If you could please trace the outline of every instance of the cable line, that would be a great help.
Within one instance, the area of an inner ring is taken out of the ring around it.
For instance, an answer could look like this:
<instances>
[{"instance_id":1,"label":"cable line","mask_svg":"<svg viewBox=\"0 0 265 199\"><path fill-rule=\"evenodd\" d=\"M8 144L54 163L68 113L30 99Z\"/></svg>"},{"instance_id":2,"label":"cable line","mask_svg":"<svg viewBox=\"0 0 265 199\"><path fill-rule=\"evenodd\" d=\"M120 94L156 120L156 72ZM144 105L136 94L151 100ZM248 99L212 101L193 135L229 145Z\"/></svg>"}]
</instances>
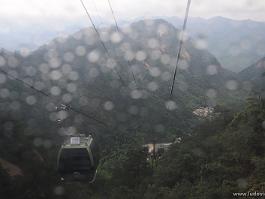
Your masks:
<instances>
[{"instance_id":1,"label":"cable line","mask_svg":"<svg viewBox=\"0 0 265 199\"><path fill-rule=\"evenodd\" d=\"M110 0L108 0L109 7L111 11L113 18L115 22L115 27L116 25L117 32L121 32L120 31L116 18L111 4Z\"/></svg>"},{"instance_id":2,"label":"cable line","mask_svg":"<svg viewBox=\"0 0 265 199\"><path fill-rule=\"evenodd\" d=\"M4 74L10 79L12 79L16 81L33 90L50 99L54 100L52 96L49 94L39 89L38 89L32 85L21 79L16 77L15 76L10 74L6 71L2 69L0 69L0 72ZM75 108L70 104L66 105L63 103L60 104L63 104L70 110L76 113L83 115L83 116L100 124L105 126L109 126L106 123L87 114ZM60 103L59 101L56 101L56 103Z\"/></svg>"},{"instance_id":3,"label":"cable line","mask_svg":"<svg viewBox=\"0 0 265 199\"><path fill-rule=\"evenodd\" d=\"M183 25L180 39L178 52L177 55L177 59L175 68L174 72L173 79L170 91L170 96L172 96L174 88L174 86L176 78L177 71L181 53L183 44L184 43L183 39L184 41L184 33L186 29L186 26L188 18L189 12L191 1L192 0L188 0L186 9L184 21Z\"/></svg>"},{"instance_id":4,"label":"cable line","mask_svg":"<svg viewBox=\"0 0 265 199\"><path fill-rule=\"evenodd\" d=\"M112 5L110 0L108 0L108 4L111 11L112 16L115 23L115 25L117 32L121 34L121 32L116 18ZM135 83L136 84L137 84L135 75L133 71L131 71L132 76L133 80ZM130 61L127 61L128 65L129 70L130 69L132 65Z\"/></svg>"},{"instance_id":5,"label":"cable line","mask_svg":"<svg viewBox=\"0 0 265 199\"><path fill-rule=\"evenodd\" d=\"M81 3L86 13L86 14L88 17L99 39L101 44L106 52L107 55L110 59L111 57L111 56L108 49L107 48L105 44L101 38L100 34L94 23L94 22L85 5L83 1L84 0L80 0ZM114 68L115 69L113 69L118 76L120 80L123 85L126 85L125 82L122 77L120 73ZM120 63L119 65L121 65Z\"/></svg>"}]
</instances>

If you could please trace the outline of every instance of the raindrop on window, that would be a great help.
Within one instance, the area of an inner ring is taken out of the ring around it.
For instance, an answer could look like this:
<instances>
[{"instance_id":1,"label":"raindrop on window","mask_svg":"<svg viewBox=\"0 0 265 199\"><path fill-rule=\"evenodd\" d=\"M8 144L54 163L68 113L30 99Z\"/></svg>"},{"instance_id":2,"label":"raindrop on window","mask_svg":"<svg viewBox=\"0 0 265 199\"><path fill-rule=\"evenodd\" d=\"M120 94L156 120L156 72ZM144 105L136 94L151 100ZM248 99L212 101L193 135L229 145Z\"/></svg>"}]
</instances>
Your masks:
<instances>
[{"instance_id":1,"label":"raindrop on window","mask_svg":"<svg viewBox=\"0 0 265 199\"><path fill-rule=\"evenodd\" d=\"M67 84L67 91L74 93L75 92L77 88L76 84L72 83L68 83L70 84Z\"/></svg>"},{"instance_id":2,"label":"raindrop on window","mask_svg":"<svg viewBox=\"0 0 265 199\"><path fill-rule=\"evenodd\" d=\"M159 47L159 43L157 39L153 38L152 38L148 40L148 44L149 48L154 49L158 47Z\"/></svg>"},{"instance_id":3,"label":"raindrop on window","mask_svg":"<svg viewBox=\"0 0 265 199\"><path fill-rule=\"evenodd\" d=\"M234 80L230 80L226 82L226 88L230 90L236 90L238 87L238 83Z\"/></svg>"},{"instance_id":4,"label":"raindrop on window","mask_svg":"<svg viewBox=\"0 0 265 199\"><path fill-rule=\"evenodd\" d=\"M176 103L175 102L170 100L169 102L168 100L165 104L166 108L171 111L175 110L177 107Z\"/></svg>"},{"instance_id":5,"label":"raindrop on window","mask_svg":"<svg viewBox=\"0 0 265 199\"><path fill-rule=\"evenodd\" d=\"M218 73L217 66L215 65L211 65L207 66L207 74L210 75L214 75Z\"/></svg>"},{"instance_id":6,"label":"raindrop on window","mask_svg":"<svg viewBox=\"0 0 265 199\"><path fill-rule=\"evenodd\" d=\"M122 41L122 37L120 33L116 32L115 31L112 35L111 33L111 39L112 43L120 43Z\"/></svg>"},{"instance_id":7,"label":"raindrop on window","mask_svg":"<svg viewBox=\"0 0 265 199\"><path fill-rule=\"evenodd\" d=\"M144 61L145 60L147 56L145 52L143 51L138 51L136 54L136 59L139 61Z\"/></svg>"},{"instance_id":8,"label":"raindrop on window","mask_svg":"<svg viewBox=\"0 0 265 199\"><path fill-rule=\"evenodd\" d=\"M72 95L70 94L64 94L62 98L62 100L66 103L68 103L72 101Z\"/></svg>"},{"instance_id":9,"label":"raindrop on window","mask_svg":"<svg viewBox=\"0 0 265 199\"><path fill-rule=\"evenodd\" d=\"M40 66L39 64L39 69L42 73L47 74L49 72L49 68L48 64L44 63L43 62Z\"/></svg>"},{"instance_id":10,"label":"raindrop on window","mask_svg":"<svg viewBox=\"0 0 265 199\"><path fill-rule=\"evenodd\" d=\"M30 66L28 68L27 66L25 70L27 75L33 77L31 76L35 76L37 72L37 71L34 67Z\"/></svg>"},{"instance_id":11,"label":"raindrop on window","mask_svg":"<svg viewBox=\"0 0 265 199\"><path fill-rule=\"evenodd\" d=\"M8 89L4 88L0 90L0 96L1 98L5 98L9 97L10 93Z\"/></svg>"},{"instance_id":12,"label":"raindrop on window","mask_svg":"<svg viewBox=\"0 0 265 199\"><path fill-rule=\"evenodd\" d=\"M36 147L40 147L43 143L43 142L41 138L35 138L33 141L33 143Z\"/></svg>"},{"instance_id":13,"label":"raindrop on window","mask_svg":"<svg viewBox=\"0 0 265 199\"><path fill-rule=\"evenodd\" d=\"M86 50L84 46L78 46L75 50L76 55L79 56L84 56L86 54Z\"/></svg>"},{"instance_id":14,"label":"raindrop on window","mask_svg":"<svg viewBox=\"0 0 265 199\"><path fill-rule=\"evenodd\" d=\"M58 68L61 64L61 60L58 58L53 57L53 59L52 57L49 61L49 64L51 68Z\"/></svg>"},{"instance_id":15,"label":"raindrop on window","mask_svg":"<svg viewBox=\"0 0 265 199\"><path fill-rule=\"evenodd\" d=\"M158 88L158 84L155 82L151 82L147 84L149 85L147 86L150 91L156 91Z\"/></svg>"},{"instance_id":16,"label":"raindrop on window","mask_svg":"<svg viewBox=\"0 0 265 199\"><path fill-rule=\"evenodd\" d=\"M32 105L34 105L37 101L35 97L33 96L28 96L26 99L27 104Z\"/></svg>"},{"instance_id":17,"label":"raindrop on window","mask_svg":"<svg viewBox=\"0 0 265 199\"><path fill-rule=\"evenodd\" d=\"M169 64L171 60L169 55L167 54L163 54L161 57L161 62L165 65Z\"/></svg>"},{"instance_id":18,"label":"raindrop on window","mask_svg":"<svg viewBox=\"0 0 265 199\"><path fill-rule=\"evenodd\" d=\"M55 70L50 73L50 78L53 80L59 80L62 76L61 72L57 70Z\"/></svg>"},{"instance_id":19,"label":"raindrop on window","mask_svg":"<svg viewBox=\"0 0 265 199\"><path fill-rule=\"evenodd\" d=\"M212 89L208 89L206 93L207 97L212 98L216 98L217 94L216 90Z\"/></svg>"},{"instance_id":20,"label":"raindrop on window","mask_svg":"<svg viewBox=\"0 0 265 199\"><path fill-rule=\"evenodd\" d=\"M117 64L115 60L111 58L110 57L107 61L107 65L106 63L107 68L113 69L114 68L118 65Z\"/></svg>"},{"instance_id":21,"label":"raindrop on window","mask_svg":"<svg viewBox=\"0 0 265 199\"><path fill-rule=\"evenodd\" d=\"M151 76L156 77L160 76L161 73L159 68L155 67L151 67L149 70Z\"/></svg>"},{"instance_id":22,"label":"raindrop on window","mask_svg":"<svg viewBox=\"0 0 265 199\"><path fill-rule=\"evenodd\" d=\"M68 74L72 71L72 67L68 64L64 64L62 67L62 73L64 74Z\"/></svg>"},{"instance_id":23,"label":"raindrop on window","mask_svg":"<svg viewBox=\"0 0 265 199\"><path fill-rule=\"evenodd\" d=\"M50 90L51 94L55 96L57 96L61 94L61 89L59 87L55 86L53 86Z\"/></svg>"},{"instance_id":24,"label":"raindrop on window","mask_svg":"<svg viewBox=\"0 0 265 199\"><path fill-rule=\"evenodd\" d=\"M18 66L19 62L17 58L13 56L9 56L11 57L8 57L8 65L12 68L14 68Z\"/></svg>"},{"instance_id":25,"label":"raindrop on window","mask_svg":"<svg viewBox=\"0 0 265 199\"><path fill-rule=\"evenodd\" d=\"M54 193L54 194L59 196L63 195L65 190L64 190L63 186L57 186L56 188L55 186Z\"/></svg>"},{"instance_id":26,"label":"raindrop on window","mask_svg":"<svg viewBox=\"0 0 265 199\"><path fill-rule=\"evenodd\" d=\"M22 57L26 57L30 55L30 50L27 48L21 48L19 52Z\"/></svg>"},{"instance_id":27,"label":"raindrop on window","mask_svg":"<svg viewBox=\"0 0 265 199\"><path fill-rule=\"evenodd\" d=\"M0 84L2 84L6 82L6 75L5 75L1 73L0 74Z\"/></svg>"},{"instance_id":28,"label":"raindrop on window","mask_svg":"<svg viewBox=\"0 0 265 199\"><path fill-rule=\"evenodd\" d=\"M95 51L90 52L87 57L90 62L95 63L99 60L100 55L98 51L94 50Z\"/></svg>"},{"instance_id":29,"label":"raindrop on window","mask_svg":"<svg viewBox=\"0 0 265 199\"><path fill-rule=\"evenodd\" d=\"M114 108L114 104L110 101L108 101L104 103L104 109L108 111L110 111Z\"/></svg>"},{"instance_id":30,"label":"raindrop on window","mask_svg":"<svg viewBox=\"0 0 265 199\"><path fill-rule=\"evenodd\" d=\"M171 74L170 73L166 71L166 72L163 73L161 77L163 81L169 81L171 77Z\"/></svg>"},{"instance_id":31,"label":"raindrop on window","mask_svg":"<svg viewBox=\"0 0 265 199\"><path fill-rule=\"evenodd\" d=\"M98 76L99 74L99 72L97 68L91 68L89 71L89 77L94 78Z\"/></svg>"},{"instance_id":32,"label":"raindrop on window","mask_svg":"<svg viewBox=\"0 0 265 199\"><path fill-rule=\"evenodd\" d=\"M131 97L134 99L140 99L142 96L142 92L139 90L133 90L131 93Z\"/></svg>"},{"instance_id":33,"label":"raindrop on window","mask_svg":"<svg viewBox=\"0 0 265 199\"><path fill-rule=\"evenodd\" d=\"M71 71L68 76L70 80L75 81L79 79L79 76L77 72L73 71Z\"/></svg>"},{"instance_id":34,"label":"raindrop on window","mask_svg":"<svg viewBox=\"0 0 265 199\"><path fill-rule=\"evenodd\" d=\"M130 61L132 61L133 60L135 56L133 52L129 50L127 51L126 51L124 56L125 60Z\"/></svg>"},{"instance_id":35,"label":"raindrop on window","mask_svg":"<svg viewBox=\"0 0 265 199\"><path fill-rule=\"evenodd\" d=\"M69 52L68 52L64 54L63 58L65 62L73 62L75 57L73 53Z\"/></svg>"},{"instance_id":36,"label":"raindrop on window","mask_svg":"<svg viewBox=\"0 0 265 199\"><path fill-rule=\"evenodd\" d=\"M4 66L6 63L6 61L4 57L2 56L0 56L0 67Z\"/></svg>"}]
</instances>

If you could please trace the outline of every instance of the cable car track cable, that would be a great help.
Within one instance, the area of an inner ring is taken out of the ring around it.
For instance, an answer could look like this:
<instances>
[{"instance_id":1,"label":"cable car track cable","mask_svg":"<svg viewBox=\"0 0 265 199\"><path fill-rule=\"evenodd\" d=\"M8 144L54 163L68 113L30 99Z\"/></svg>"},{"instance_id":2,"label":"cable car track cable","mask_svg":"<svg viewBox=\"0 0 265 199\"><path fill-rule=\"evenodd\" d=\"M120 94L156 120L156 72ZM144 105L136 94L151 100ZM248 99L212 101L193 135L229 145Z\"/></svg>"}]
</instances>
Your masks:
<instances>
[{"instance_id":1,"label":"cable car track cable","mask_svg":"<svg viewBox=\"0 0 265 199\"><path fill-rule=\"evenodd\" d=\"M115 25L117 32L121 34L121 32L116 18L112 5L110 0L108 0L108 4L111 11L112 16L115 23ZM134 72L132 71L131 71L133 79L133 80L135 83L136 84L137 84ZM131 65L130 61L127 61L129 70L130 68L132 64Z\"/></svg>"},{"instance_id":2,"label":"cable car track cable","mask_svg":"<svg viewBox=\"0 0 265 199\"><path fill-rule=\"evenodd\" d=\"M179 62L182 49L182 48L184 41L184 35L186 28L187 21L188 19L189 13L191 2L191 0L188 0L187 2L187 6L186 8L184 21L181 34L180 36L179 47L178 51L177 56L176 64L174 72L173 79L170 91L170 96L174 95L173 94L175 81L176 79L176 75L178 70L178 66Z\"/></svg>"},{"instance_id":3,"label":"cable car track cable","mask_svg":"<svg viewBox=\"0 0 265 199\"><path fill-rule=\"evenodd\" d=\"M100 34L93 20L86 7L83 1L84 0L80 0L81 3L83 8L91 23L93 28L95 31L99 39L102 46L106 52L107 55L110 59L111 57L110 53L105 44L101 38ZM118 76L120 80L123 85L126 85L125 82L122 77L120 73L114 68L115 69L113 69Z\"/></svg>"},{"instance_id":4,"label":"cable car track cable","mask_svg":"<svg viewBox=\"0 0 265 199\"><path fill-rule=\"evenodd\" d=\"M12 79L16 81L33 90L50 99L54 100L51 95L39 89L38 89L32 85L21 79L16 77L15 76L10 74L6 71L2 69L0 69L0 72L4 74L10 79ZM106 123L100 120L85 113L75 108L70 104L69 104L65 106L70 110L74 112L82 115L87 118L96 122L106 127L109 126ZM56 103L60 103L59 99ZM63 102L62 104L64 104Z\"/></svg>"},{"instance_id":5,"label":"cable car track cable","mask_svg":"<svg viewBox=\"0 0 265 199\"><path fill-rule=\"evenodd\" d=\"M108 2L109 7L111 11L113 18L115 22L115 27L116 25L117 32L120 32L119 26L118 25L117 20L115 16L114 11L111 4L110 0L107 0Z\"/></svg>"}]
</instances>

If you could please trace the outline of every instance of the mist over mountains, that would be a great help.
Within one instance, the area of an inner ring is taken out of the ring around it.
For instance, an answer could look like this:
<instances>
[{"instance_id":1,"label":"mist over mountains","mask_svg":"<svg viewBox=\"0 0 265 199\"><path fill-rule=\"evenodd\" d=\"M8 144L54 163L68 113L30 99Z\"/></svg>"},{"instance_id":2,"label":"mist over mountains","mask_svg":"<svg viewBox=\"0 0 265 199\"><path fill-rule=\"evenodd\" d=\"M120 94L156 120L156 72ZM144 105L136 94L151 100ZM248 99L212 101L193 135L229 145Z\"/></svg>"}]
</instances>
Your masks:
<instances>
[{"instance_id":1,"label":"mist over mountains","mask_svg":"<svg viewBox=\"0 0 265 199\"><path fill-rule=\"evenodd\" d=\"M198 41L202 48L206 48L217 57L223 67L233 71L238 72L251 65L264 56L265 40L263 36L265 33L265 23L251 20L235 20L222 17L216 17L208 19L190 17L187 28L189 35ZM87 20L82 19L75 21L63 19L50 19L48 22L31 19L29 24L17 23L17 19L2 20L1 24L2 28L0 32L0 46L11 51L18 50L22 48L27 48L31 50L36 49L40 46L48 42L52 39L59 36L63 37L67 35L72 34L82 28L85 28L88 24ZM183 21L180 17L167 17L159 16L152 19L164 19L178 28L181 28ZM99 16L94 17L95 24L99 27L106 27L111 25L112 23L109 19L105 19ZM125 26L135 21L143 19L143 17L138 17L137 19L131 20L122 20L118 21L120 26Z\"/></svg>"},{"instance_id":2,"label":"mist over mountains","mask_svg":"<svg viewBox=\"0 0 265 199\"><path fill-rule=\"evenodd\" d=\"M231 104L233 100L241 98L235 74L223 68L215 57L206 50L200 49L191 37L186 41L176 83L173 100L169 96L169 90L176 61L179 31L169 23L163 20L147 20L136 22L127 27L123 28L121 34L116 33L113 27L103 28L99 31L109 52L109 56L105 51L93 29L89 28L81 30L65 38L60 37L43 46L29 54L21 54L2 51L1 60L2 68L14 76L22 79L37 88L49 94L54 100L50 100L39 95L28 94L31 90L3 76L2 92L5 103L10 104L10 100L17 104L21 100L30 106L37 106L45 112L48 104L52 103L54 107L61 103L76 107L110 124L116 128L136 129L140 128L147 132L151 131L158 125L163 125L163 129L172 128L185 132L190 127L193 116L191 115L194 108L202 106L214 106L220 102ZM83 120L74 119L76 128L85 128ZM167 117L172 111L174 116ZM136 77L133 81L132 73ZM49 121L51 115L47 114ZM77 117L73 114L70 118ZM178 123L174 122L177 117ZM3 110L8 106L3 106ZM95 124L95 128L99 127Z\"/></svg>"},{"instance_id":3,"label":"mist over mountains","mask_svg":"<svg viewBox=\"0 0 265 199\"><path fill-rule=\"evenodd\" d=\"M123 199L128 197L137 199L170 198L231 198L231 193L242 191L260 190L264 193L265 115L265 104L261 94L264 90L264 73L265 69L264 58L237 74L223 67L216 57L206 48L205 40L187 36L177 74L173 96L169 95L179 42L180 31L166 20L154 19L136 21L121 27L121 33L116 32L115 27L103 26L99 31L104 47L93 28L85 28L63 37L57 37L31 52L25 49L18 52L0 50L0 132L0 197L17 199L60 198L71 199L98 198ZM92 134L100 147L101 159L96 181L93 185L81 182L62 183L55 169L57 153L66 136L81 133ZM180 142L172 144L170 148L155 160L155 169L147 151L142 146L147 143L170 142L179 138ZM199 117L192 112L200 107L213 111L208 117ZM14 167L19 171L14 174Z\"/></svg>"},{"instance_id":4,"label":"mist over mountains","mask_svg":"<svg viewBox=\"0 0 265 199\"><path fill-rule=\"evenodd\" d=\"M238 72L247 67L251 65L258 60L265 56L265 37L264 39L265 31L265 23L249 20L234 20L222 17L215 17L210 19L194 18L190 18L187 28L188 33L195 38L199 39L201 42L205 42L205 44L210 52L214 54L221 63L223 67L229 69L233 71ZM179 28L183 22L180 18L173 17L166 19L171 23Z\"/></svg>"}]
</instances>

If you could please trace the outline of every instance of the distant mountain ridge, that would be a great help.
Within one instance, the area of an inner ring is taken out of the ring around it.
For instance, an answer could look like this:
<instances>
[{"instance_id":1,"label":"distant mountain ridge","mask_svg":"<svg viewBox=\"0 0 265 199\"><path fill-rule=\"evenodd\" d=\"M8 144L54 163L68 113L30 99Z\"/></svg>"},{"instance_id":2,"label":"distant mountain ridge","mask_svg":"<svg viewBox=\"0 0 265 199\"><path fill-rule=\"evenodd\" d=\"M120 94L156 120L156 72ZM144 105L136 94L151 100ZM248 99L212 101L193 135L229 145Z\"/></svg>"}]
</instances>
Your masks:
<instances>
[{"instance_id":1,"label":"distant mountain ridge","mask_svg":"<svg viewBox=\"0 0 265 199\"><path fill-rule=\"evenodd\" d=\"M152 131L156 124L160 124L162 120L167 121L163 128L174 125L180 130L190 128L192 117L192 110L196 107L207 106L213 106L219 103L230 103L239 97L235 83L236 78L234 73L222 67L218 61L211 53L204 49L199 48L191 37L187 40L184 47L180 64L177 76L173 98L169 97L169 90L172 80L172 75L176 62L176 57L179 41L178 35L179 31L172 25L164 20L144 20L133 23L129 26L122 28L121 33L117 34L114 27L103 28L99 30L109 53L108 57L92 28L83 29L63 39L59 38L55 39L48 44L41 47L24 57L16 54L10 55L2 53L0 58L6 60L2 68L49 94L62 103L70 103L84 111L100 118L104 121L119 126L116 128L128 128L133 129L138 128L135 123L141 124L146 131ZM28 98L28 92L34 92L29 89L21 86L17 82L4 78L3 86L9 90L20 89L12 92L20 93L8 97L34 104L38 102L38 109L46 109L47 103L52 103L42 96ZM83 123L77 123L77 128L84 128ZM168 119L168 111L172 111L173 115ZM136 80L133 80L132 71ZM8 92L4 90L4 96ZM125 127L123 122L127 121ZM227 85L232 83L232 87Z\"/></svg>"},{"instance_id":2,"label":"distant mountain ridge","mask_svg":"<svg viewBox=\"0 0 265 199\"><path fill-rule=\"evenodd\" d=\"M261 22L250 20L236 20L223 17L215 17L207 19L196 17L190 17L188 22L187 29L190 35L217 57L223 67L233 71L238 72L249 66L258 60L265 56L265 22ZM83 18L74 22L72 21L65 21L61 23L55 19L49 24L33 22L33 25L25 25L21 24L17 27L17 23L9 20L7 24L3 21L1 30L0 31L0 48L6 48L9 50L18 50L25 47L31 50L35 49L44 44L55 37L73 34L76 31L89 25ZM171 17L159 16L157 17L151 17L151 19L164 19L178 28L182 27L183 19L176 17ZM106 27L113 23L108 20L96 16L94 19L96 26ZM133 20L126 20L118 19L118 22L121 27L129 25L131 23L144 19L144 17L139 17Z\"/></svg>"},{"instance_id":3,"label":"distant mountain ridge","mask_svg":"<svg viewBox=\"0 0 265 199\"><path fill-rule=\"evenodd\" d=\"M254 93L261 95L265 97L265 57L255 63L245 69L238 74L239 79L244 83L242 84L246 86L242 87L249 92Z\"/></svg>"},{"instance_id":4,"label":"distant mountain ridge","mask_svg":"<svg viewBox=\"0 0 265 199\"><path fill-rule=\"evenodd\" d=\"M227 68L233 71L238 72L249 66L258 60L265 56L265 22L261 22L250 20L235 20L227 18L221 17L215 17L207 19L199 18L194 18L190 17L188 22L187 29L188 32L192 37L196 38L200 41L204 41L207 45L209 51L214 54L221 63L224 68ZM178 28L182 25L183 21L180 17L162 17Z\"/></svg>"}]
</instances>

